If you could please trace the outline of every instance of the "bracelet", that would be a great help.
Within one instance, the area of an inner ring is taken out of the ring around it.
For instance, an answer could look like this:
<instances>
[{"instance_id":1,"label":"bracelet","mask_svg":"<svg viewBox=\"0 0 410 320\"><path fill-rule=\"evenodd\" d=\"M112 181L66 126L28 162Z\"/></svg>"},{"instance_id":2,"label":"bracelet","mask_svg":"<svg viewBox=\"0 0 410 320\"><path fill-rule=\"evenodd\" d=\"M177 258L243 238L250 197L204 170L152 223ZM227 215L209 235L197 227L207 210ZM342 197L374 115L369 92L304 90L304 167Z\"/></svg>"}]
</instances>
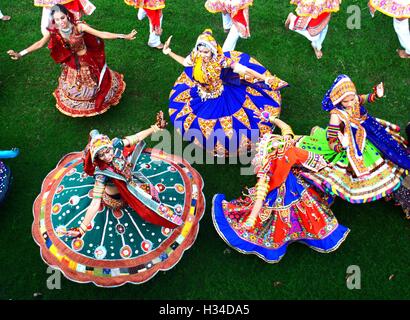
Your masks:
<instances>
[{"instance_id":1,"label":"bracelet","mask_svg":"<svg viewBox=\"0 0 410 320\"><path fill-rule=\"evenodd\" d=\"M140 139L138 135L138 134L138 133L131 136L126 136L125 139L128 140L131 146L134 145L136 145L139 141L140 143Z\"/></svg>"},{"instance_id":2,"label":"bracelet","mask_svg":"<svg viewBox=\"0 0 410 320\"><path fill-rule=\"evenodd\" d=\"M255 198L260 200L264 200L265 199L269 189L269 184L265 182L264 183L260 183L258 182L256 186L256 196Z\"/></svg>"},{"instance_id":3,"label":"bracelet","mask_svg":"<svg viewBox=\"0 0 410 320\"><path fill-rule=\"evenodd\" d=\"M125 39L126 35L122 34L119 34L117 37L117 39Z\"/></svg>"},{"instance_id":4,"label":"bracelet","mask_svg":"<svg viewBox=\"0 0 410 320\"><path fill-rule=\"evenodd\" d=\"M270 124L271 122L273 124L276 119L278 119L278 116L273 115L269 117Z\"/></svg>"},{"instance_id":5,"label":"bracelet","mask_svg":"<svg viewBox=\"0 0 410 320\"><path fill-rule=\"evenodd\" d=\"M20 50L19 55L22 57L27 54L28 54L28 50L26 49L25 49L21 51Z\"/></svg>"},{"instance_id":6,"label":"bracelet","mask_svg":"<svg viewBox=\"0 0 410 320\"><path fill-rule=\"evenodd\" d=\"M81 234L85 234L83 233L87 232L87 227L83 222L80 224L80 228L79 229Z\"/></svg>"},{"instance_id":7,"label":"bracelet","mask_svg":"<svg viewBox=\"0 0 410 320\"><path fill-rule=\"evenodd\" d=\"M168 55L172 52L171 48L166 48L168 49L164 49L162 50L163 54Z\"/></svg>"},{"instance_id":8,"label":"bracelet","mask_svg":"<svg viewBox=\"0 0 410 320\"><path fill-rule=\"evenodd\" d=\"M294 136L293 130L289 127L282 129L281 132L282 136L291 135L293 138Z\"/></svg>"}]
</instances>

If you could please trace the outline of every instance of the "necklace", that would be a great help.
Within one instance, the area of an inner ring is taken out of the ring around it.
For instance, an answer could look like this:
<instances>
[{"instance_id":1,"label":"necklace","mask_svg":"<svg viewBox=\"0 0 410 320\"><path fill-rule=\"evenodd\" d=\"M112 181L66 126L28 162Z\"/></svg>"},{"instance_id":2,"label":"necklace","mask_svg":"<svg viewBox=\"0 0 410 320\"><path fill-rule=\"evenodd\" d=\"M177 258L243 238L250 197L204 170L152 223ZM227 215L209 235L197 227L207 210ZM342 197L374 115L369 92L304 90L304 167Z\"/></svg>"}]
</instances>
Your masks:
<instances>
[{"instance_id":1,"label":"necklace","mask_svg":"<svg viewBox=\"0 0 410 320\"><path fill-rule=\"evenodd\" d=\"M71 24L68 28L64 29L60 29L61 33L66 37L69 37L72 32L72 26Z\"/></svg>"}]
</instances>

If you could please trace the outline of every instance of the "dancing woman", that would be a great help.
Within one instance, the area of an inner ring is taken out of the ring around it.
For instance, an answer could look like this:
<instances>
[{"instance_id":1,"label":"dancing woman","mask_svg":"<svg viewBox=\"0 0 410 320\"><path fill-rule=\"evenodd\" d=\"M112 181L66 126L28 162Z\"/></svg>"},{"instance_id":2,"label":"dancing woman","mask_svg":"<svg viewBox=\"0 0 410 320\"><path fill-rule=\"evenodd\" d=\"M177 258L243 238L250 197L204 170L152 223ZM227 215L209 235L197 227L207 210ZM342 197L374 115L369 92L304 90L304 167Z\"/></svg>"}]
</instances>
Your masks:
<instances>
[{"instance_id":1,"label":"dancing woman","mask_svg":"<svg viewBox=\"0 0 410 320\"><path fill-rule=\"evenodd\" d=\"M212 30L206 29L198 38L192 52L185 58L172 52L170 45L171 36L164 45L163 52L186 68L177 80L170 94L169 114L177 130L189 138L196 144L204 148L211 153L218 156L229 156L248 151L257 140L260 133L269 132L271 124L261 122L253 116L255 111L268 110L271 114L279 116L281 109L281 98L279 90L288 85L286 82L273 75L256 60L247 54L235 51L223 52L212 35Z\"/></svg>"},{"instance_id":2,"label":"dancing woman","mask_svg":"<svg viewBox=\"0 0 410 320\"><path fill-rule=\"evenodd\" d=\"M370 0L368 3L369 8L372 16L374 16L375 11L379 11L384 14L388 16L393 18L393 23L394 29L398 37L399 41L401 45L404 49L397 49L397 52L400 58L410 58L410 32L409 28L410 8L410 0Z\"/></svg>"},{"instance_id":3,"label":"dancing woman","mask_svg":"<svg viewBox=\"0 0 410 320\"><path fill-rule=\"evenodd\" d=\"M410 169L410 155L403 146L404 139L399 135L399 128L395 125L383 120L372 117L363 106L367 102L373 102L384 95L384 88L382 83L374 87L373 93L365 95L358 95L354 83L347 75L339 75L325 96L322 102L323 109L331 114L328 127L324 129L317 127L313 128L310 136L302 137L296 145L301 148L323 156L327 160L335 165L327 168L318 173L307 172L304 176L310 179L318 185L324 188L333 195L337 195L352 203L360 203L373 201L392 193L399 188L405 171Z\"/></svg>"},{"instance_id":4,"label":"dancing woman","mask_svg":"<svg viewBox=\"0 0 410 320\"><path fill-rule=\"evenodd\" d=\"M214 195L212 214L214 225L217 231L227 244L242 253L249 254L255 254L267 262L272 263L279 262L286 252L287 246L292 242L302 242L318 252L330 252L336 250L345 239L349 232L348 228L338 224L337 220L329 208L329 199L308 183L299 175L299 166L318 173L327 166L326 161L320 156L298 148L294 146L294 135L291 128L282 121L271 115L271 119L282 131L282 135L267 133L260 140L255 157L252 162L258 179L256 186L247 190L243 197L227 202L223 194Z\"/></svg>"},{"instance_id":5,"label":"dancing woman","mask_svg":"<svg viewBox=\"0 0 410 320\"><path fill-rule=\"evenodd\" d=\"M292 30L304 36L310 41L315 53L317 59L321 59L323 55L322 49L322 45L326 37L328 30L328 26L332 13L339 11L341 0L291 0L291 4L297 5L296 14L290 12L284 25L287 29Z\"/></svg>"},{"instance_id":6,"label":"dancing woman","mask_svg":"<svg viewBox=\"0 0 410 320\"><path fill-rule=\"evenodd\" d=\"M51 57L57 63L63 66L57 89L54 92L58 110L69 116L76 117L87 117L97 115L105 112L113 105L118 104L125 88L125 83L122 75L108 68L106 63L103 39L117 39L134 40L137 32L133 29L128 35L99 31L80 21L76 21L71 13L63 5L57 5L51 8L51 24L46 35L40 40L20 52L9 49L8 53L13 60L18 60L28 54L40 49L48 43Z\"/></svg>"},{"instance_id":7,"label":"dancing woman","mask_svg":"<svg viewBox=\"0 0 410 320\"><path fill-rule=\"evenodd\" d=\"M223 52L231 51L235 50L236 44L239 38L243 38L245 39L250 37L249 16L249 7L253 4L253 0L206 0L205 7L210 13L222 13L223 25L224 30L228 33L227 37L222 47Z\"/></svg>"},{"instance_id":8,"label":"dancing woman","mask_svg":"<svg viewBox=\"0 0 410 320\"><path fill-rule=\"evenodd\" d=\"M162 28L162 24L163 16L162 11L165 7L165 0L123 0L127 5L135 7L138 11L137 16L138 20L142 20L146 17L148 17L149 23L149 33L148 46L153 48L162 49L163 45L161 42Z\"/></svg>"},{"instance_id":9,"label":"dancing woman","mask_svg":"<svg viewBox=\"0 0 410 320\"><path fill-rule=\"evenodd\" d=\"M111 139L95 130L91 131L89 141L84 151L72 153L65 156L43 182L42 190L33 207L34 214L33 235L41 250L41 254L46 262L62 270L67 277L78 282L92 282L100 286L118 286L128 282L139 283L147 281L159 271L171 269L181 258L185 250L191 247L196 238L200 221L205 208L202 190L203 184L201 177L185 160L155 149L145 149L144 139L165 127L166 123L161 112L155 124L147 129L125 137Z\"/></svg>"}]
</instances>

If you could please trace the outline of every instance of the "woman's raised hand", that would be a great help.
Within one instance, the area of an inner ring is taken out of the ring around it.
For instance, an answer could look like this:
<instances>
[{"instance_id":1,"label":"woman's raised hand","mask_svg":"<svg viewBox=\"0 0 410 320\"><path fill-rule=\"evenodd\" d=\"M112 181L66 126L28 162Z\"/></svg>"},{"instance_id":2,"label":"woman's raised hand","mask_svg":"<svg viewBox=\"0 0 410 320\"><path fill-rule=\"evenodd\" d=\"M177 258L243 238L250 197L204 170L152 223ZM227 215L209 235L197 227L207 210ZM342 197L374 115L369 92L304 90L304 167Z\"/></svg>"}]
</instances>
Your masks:
<instances>
[{"instance_id":1,"label":"woman's raised hand","mask_svg":"<svg viewBox=\"0 0 410 320\"><path fill-rule=\"evenodd\" d=\"M376 86L376 94L378 98L380 98L384 96L384 85L382 81L381 83Z\"/></svg>"},{"instance_id":2,"label":"woman's raised hand","mask_svg":"<svg viewBox=\"0 0 410 320\"><path fill-rule=\"evenodd\" d=\"M135 39L136 37L137 32L134 28L130 33L126 35L125 39L131 41Z\"/></svg>"},{"instance_id":3,"label":"woman's raised hand","mask_svg":"<svg viewBox=\"0 0 410 320\"><path fill-rule=\"evenodd\" d=\"M172 38L172 35L171 35L164 44L164 46L162 50L164 54L168 55L171 51L170 47L170 43Z\"/></svg>"}]
</instances>

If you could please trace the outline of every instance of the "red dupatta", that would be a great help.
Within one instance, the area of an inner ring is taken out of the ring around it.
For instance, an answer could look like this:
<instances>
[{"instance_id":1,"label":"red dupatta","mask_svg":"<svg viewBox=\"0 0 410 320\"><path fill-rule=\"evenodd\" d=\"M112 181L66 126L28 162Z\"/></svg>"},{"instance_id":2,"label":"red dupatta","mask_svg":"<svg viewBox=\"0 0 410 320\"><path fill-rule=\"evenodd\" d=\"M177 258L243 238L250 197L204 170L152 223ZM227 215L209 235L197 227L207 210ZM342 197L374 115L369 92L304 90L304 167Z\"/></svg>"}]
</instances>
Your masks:
<instances>
[{"instance_id":1,"label":"red dupatta","mask_svg":"<svg viewBox=\"0 0 410 320\"><path fill-rule=\"evenodd\" d=\"M117 188L119 192L121 197L141 218L150 223L164 227L173 229L179 226L163 218L153 211L147 207L129 191L125 182L123 181L112 178L110 178ZM84 170L89 176L93 176L95 171L96 165L101 170L109 169L111 165L98 159L96 159L93 164L91 160L91 154L86 147L85 155L83 159L84 165ZM134 150L135 146L130 147L125 147L123 153L124 156L126 157L131 154Z\"/></svg>"},{"instance_id":2,"label":"red dupatta","mask_svg":"<svg viewBox=\"0 0 410 320\"><path fill-rule=\"evenodd\" d=\"M87 64L98 79L99 79L105 64L105 48L103 40L86 32L82 33L83 38L87 51L85 55L79 56L71 49L69 44L63 38L57 29L54 26L48 29L50 33L50 40L48 46L50 51L50 55L55 62L59 64L63 63L69 67L78 70L79 68L79 60ZM95 111L98 112L102 109L105 98L111 87L111 74L107 67L107 71L105 72L99 87L99 90L95 98ZM77 32L77 25L85 22L72 22L74 19L72 13L69 13L69 18L74 26L73 32Z\"/></svg>"}]
</instances>

